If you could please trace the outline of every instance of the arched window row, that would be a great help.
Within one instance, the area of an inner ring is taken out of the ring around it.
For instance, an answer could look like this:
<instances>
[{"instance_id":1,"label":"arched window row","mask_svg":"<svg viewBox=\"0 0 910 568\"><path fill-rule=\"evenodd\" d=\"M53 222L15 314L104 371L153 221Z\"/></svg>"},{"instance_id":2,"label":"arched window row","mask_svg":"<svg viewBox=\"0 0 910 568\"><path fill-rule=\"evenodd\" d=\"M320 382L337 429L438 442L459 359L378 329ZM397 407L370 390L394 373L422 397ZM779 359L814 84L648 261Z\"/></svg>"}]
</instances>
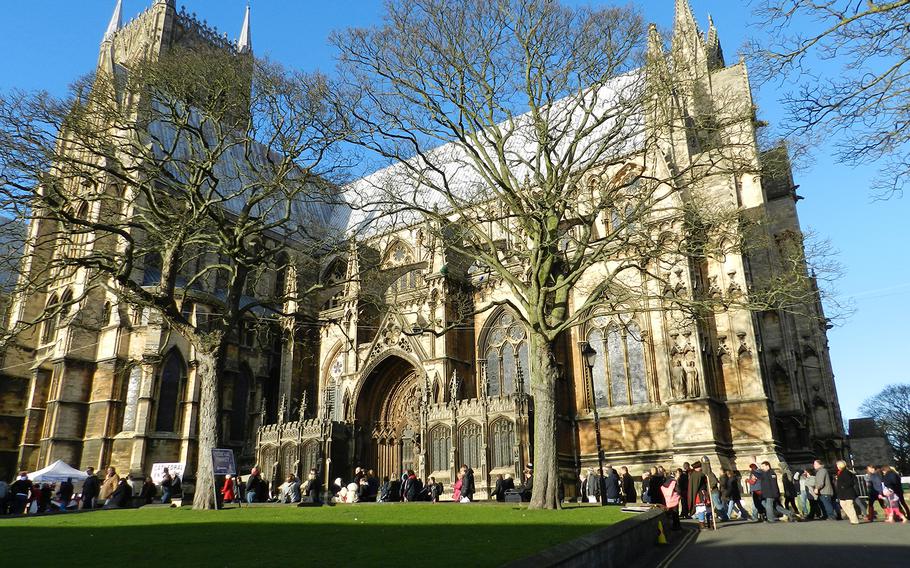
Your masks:
<instances>
[{"instance_id":1,"label":"arched window row","mask_svg":"<svg viewBox=\"0 0 910 568\"><path fill-rule=\"evenodd\" d=\"M388 288L388 293L393 294L404 293L424 287L425 283L424 276L424 271L421 269L416 269L407 272L395 280Z\"/></svg>"},{"instance_id":2,"label":"arched window row","mask_svg":"<svg viewBox=\"0 0 910 568\"><path fill-rule=\"evenodd\" d=\"M73 307L73 294L71 290L67 289L59 298L56 293L51 296L46 305L44 316L45 318L41 335L41 344L53 343L56 339L58 330L65 317L69 314Z\"/></svg>"},{"instance_id":3,"label":"arched window row","mask_svg":"<svg viewBox=\"0 0 910 568\"><path fill-rule=\"evenodd\" d=\"M595 404L599 407L618 407L636 404L643 404L650 401L647 383L647 367L645 361L645 348L639 324L632 322L623 326L605 316L597 316L593 320L587 335L587 341L596 354L593 369L594 396Z\"/></svg>"},{"instance_id":4,"label":"arched window row","mask_svg":"<svg viewBox=\"0 0 910 568\"><path fill-rule=\"evenodd\" d=\"M514 466L515 427L513 422L504 418L495 421L489 428L491 468L506 468ZM431 471L442 471L450 468L450 455L452 447L452 431L447 425L437 425L429 430L429 466ZM470 421L459 429L458 445L459 451L458 459L459 463L465 463L475 468L480 467L483 450L481 425Z\"/></svg>"},{"instance_id":5,"label":"arched window row","mask_svg":"<svg viewBox=\"0 0 910 568\"><path fill-rule=\"evenodd\" d=\"M500 397L514 394L519 388L519 369L521 374L520 384L522 392L527 393L530 379L529 352L526 328L510 312L506 311L496 318L490 328L480 352L484 354L487 393L488 397Z\"/></svg>"}]
</instances>

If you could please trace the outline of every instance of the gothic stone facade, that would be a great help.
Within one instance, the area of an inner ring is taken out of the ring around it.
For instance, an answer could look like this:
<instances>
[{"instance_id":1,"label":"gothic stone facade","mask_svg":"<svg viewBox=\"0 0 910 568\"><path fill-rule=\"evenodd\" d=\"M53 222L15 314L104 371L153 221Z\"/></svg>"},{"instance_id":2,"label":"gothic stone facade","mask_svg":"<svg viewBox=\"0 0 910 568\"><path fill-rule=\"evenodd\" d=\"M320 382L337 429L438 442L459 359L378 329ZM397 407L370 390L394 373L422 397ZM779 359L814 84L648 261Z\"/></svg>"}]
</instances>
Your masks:
<instances>
[{"instance_id":1,"label":"gothic stone facade","mask_svg":"<svg viewBox=\"0 0 910 568\"><path fill-rule=\"evenodd\" d=\"M456 298L467 291L478 308L509 301L508 287L447 250L423 225L401 227L353 244L347 254L327 259L319 277L328 286L320 301L313 338L283 335L266 349L252 342L235 346L235 373L224 380L225 439L242 453L245 463L259 462L270 479L316 467L325 478L348 477L356 465L376 469L378 475L394 476L408 468L450 486L461 463L472 465L481 492L500 472L518 476L525 463L534 461L533 400L528 394L528 336L515 311L505 306L483 311L442 336L412 333L426 322L453 318ZM821 318L799 318L790 313L728 310L681 331L661 309L649 309L616 327L613 313L594 313L559 341L558 460L570 496L581 468L597 464L593 406L597 404L606 462L629 466L634 475L651 465L680 463L708 456L714 463L743 470L755 459L804 465L816 456L829 460L844 454L844 433ZM191 350L157 324L153 315L114 309L103 326L80 325L77 315L60 323L49 343L33 338L27 349L6 355L0 422L8 462L34 469L60 457L80 466L113 464L138 476L155 461L193 461L197 397ZM725 65L714 27L704 39L685 1L678 2L673 44L705 76L707 102L720 105L721 96L752 106L745 64ZM774 219L773 236L800 234L791 178L753 175L714 181L716 196ZM718 296L748 291L751 270L765 265L760 259L729 255L722 261L683 261L670 276L676 293L702 286ZM130 26L159 30L186 22L162 1ZM581 357L581 346L589 341L599 354L591 377ZM752 122L739 129L759 159ZM699 150L684 140L677 144L677 160ZM105 303L100 296L83 308ZM128 36L129 26L113 37ZM48 299L33 298L36 307ZM821 305L810 307L821 317Z\"/></svg>"},{"instance_id":2,"label":"gothic stone facade","mask_svg":"<svg viewBox=\"0 0 910 568\"><path fill-rule=\"evenodd\" d=\"M307 394L308 404L317 404L316 420L292 421L290 416L258 430L259 462L275 475L329 464L325 477L348 476L355 465L376 469L378 475L395 477L408 468L449 485L463 462L475 468L480 489L488 487L498 473L519 475L525 463L533 461L533 400L528 395L528 336L516 313L506 306L485 311L442 337L407 332L456 313L456 291L469 290L475 306L480 309L509 300L508 286L470 267L472 261L452 255L420 225L396 229L357 244L348 255L326 263L324 282L340 282L324 298L319 350L318 392ZM810 318L777 311L754 313L732 308L680 331L667 311L648 309L620 327L611 313L596 313L563 337L558 348L563 377L559 384L559 465L569 495L581 469L598 463L592 403L598 406L606 462L629 466L634 475L654 464L677 464L707 456L716 464L743 470L756 459L807 465L815 456L829 461L844 454L844 432L829 358L821 305L815 302ZM753 108L744 63L726 66L713 23L706 40L699 31L687 2L679 1L674 29L673 56L684 59L706 93L697 112L721 112L730 101ZM788 172L711 180L717 200L733 200L742 211L766 215L774 221L768 229L778 244L800 234L794 186ZM748 292L753 271L770 270L767 250L761 258L729 255L724 260L683 261L669 277L677 293L701 286L716 298ZM749 120L723 134L752 147L756 160L780 158L757 150L754 121ZM674 156L679 161L701 150L690 141L674 139ZM591 377L581 357L581 346L588 341L599 354ZM385 310L366 298L383 296Z\"/></svg>"},{"instance_id":3,"label":"gothic stone facade","mask_svg":"<svg viewBox=\"0 0 910 568\"><path fill-rule=\"evenodd\" d=\"M77 468L115 466L118 472L142 479L156 462L184 462L192 476L196 457L199 386L194 368L194 351L179 335L169 331L154 312L118 304L116 298L100 288L86 289L84 271L75 271L56 280L46 292L13 301L8 324L38 319L48 305L69 304L73 298L83 298L63 313L20 337L17 344L5 353L0 381L0 476L9 479L18 468L36 470L60 458ZM296 382L313 373L305 369L310 359L300 355L303 336L272 329L258 333L246 328L240 331L229 349L228 366L221 382L221 445L234 449L241 463L251 464L255 458L255 434L260 424L277 421L280 394L303 388ZM186 11L177 12L172 1L158 0L147 10L125 25L120 21L119 4L101 46L97 72L114 73L138 57L154 57L175 45L207 44L230 51L240 58L250 50L247 19L239 45L234 45ZM28 229L31 242L46 249L28 257L38 262L43 254L60 254L64 245L43 237L54 234L50 220L35 220ZM258 286L281 286L293 279L291 274L270 274ZM155 279L155 266L137 267L136 279L149 284ZM78 215L103 215L99 202ZM206 306L195 303L193 317L204 317ZM215 281L206 283L212 292L218 285Z\"/></svg>"}]
</instances>

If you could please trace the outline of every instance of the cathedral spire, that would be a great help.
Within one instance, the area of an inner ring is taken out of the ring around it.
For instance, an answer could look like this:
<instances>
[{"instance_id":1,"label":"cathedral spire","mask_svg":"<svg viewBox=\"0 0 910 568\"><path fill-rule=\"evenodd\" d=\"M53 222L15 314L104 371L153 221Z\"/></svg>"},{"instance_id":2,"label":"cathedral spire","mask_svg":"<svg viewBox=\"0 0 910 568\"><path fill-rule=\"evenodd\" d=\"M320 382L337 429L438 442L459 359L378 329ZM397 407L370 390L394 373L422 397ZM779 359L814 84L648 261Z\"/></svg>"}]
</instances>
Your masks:
<instances>
[{"instance_id":1,"label":"cathedral spire","mask_svg":"<svg viewBox=\"0 0 910 568\"><path fill-rule=\"evenodd\" d=\"M103 39L106 41L112 38L112 37L122 26L122 0L118 0Z\"/></svg>"},{"instance_id":2,"label":"cathedral spire","mask_svg":"<svg viewBox=\"0 0 910 568\"><path fill-rule=\"evenodd\" d=\"M676 0L675 4L674 35L681 33L692 33L699 34L698 26L695 19L693 12L688 0Z\"/></svg>"},{"instance_id":3,"label":"cathedral spire","mask_svg":"<svg viewBox=\"0 0 910 568\"><path fill-rule=\"evenodd\" d=\"M708 17L709 27L706 41L706 45L709 67L711 69L723 68L725 65L723 53L718 34L717 29L712 18L709 13Z\"/></svg>"},{"instance_id":4,"label":"cathedral spire","mask_svg":"<svg viewBox=\"0 0 910 568\"><path fill-rule=\"evenodd\" d=\"M248 3L246 8L245 15L240 35L237 44L237 49L239 53L249 53L252 49L250 27L250 7Z\"/></svg>"}]
</instances>

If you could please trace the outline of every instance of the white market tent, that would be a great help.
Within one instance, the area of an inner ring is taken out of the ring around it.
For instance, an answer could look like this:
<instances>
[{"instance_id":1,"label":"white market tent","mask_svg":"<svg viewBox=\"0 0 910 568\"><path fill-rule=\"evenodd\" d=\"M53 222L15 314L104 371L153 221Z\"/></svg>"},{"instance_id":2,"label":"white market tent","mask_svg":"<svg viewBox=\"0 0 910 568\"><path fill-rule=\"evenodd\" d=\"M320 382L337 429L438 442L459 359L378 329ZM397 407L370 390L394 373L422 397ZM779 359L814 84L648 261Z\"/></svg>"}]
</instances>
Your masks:
<instances>
[{"instance_id":1,"label":"white market tent","mask_svg":"<svg viewBox=\"0 0 910 568\"><path fill-rule=\"evenodd\" d=\"M29 480L39 482L61 482L70 479L74 481L80 481L86 478L87 474L70 466L61 460L58 460L42 469L29 474Z\"/></svg>"}]
</instances>

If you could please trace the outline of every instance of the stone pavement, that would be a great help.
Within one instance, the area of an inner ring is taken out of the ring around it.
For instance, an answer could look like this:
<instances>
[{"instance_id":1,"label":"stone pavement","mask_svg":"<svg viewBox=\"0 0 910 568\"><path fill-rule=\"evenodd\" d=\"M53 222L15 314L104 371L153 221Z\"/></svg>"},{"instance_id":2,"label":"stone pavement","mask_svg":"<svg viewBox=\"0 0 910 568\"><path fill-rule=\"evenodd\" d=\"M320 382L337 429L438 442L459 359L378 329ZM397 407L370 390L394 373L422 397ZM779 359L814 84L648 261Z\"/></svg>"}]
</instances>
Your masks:
<instances>
[{"instance_id":1,"label":"stone pavement","mask_svg":"<svg viewBox=\"0 0 910 568\"><path fill-rule=\"evenodd\" d=\"M718 524L718 531L707 530L699 532L694 539L687 539L682 548L674 551L658 565L677 568L718 566L742 568L756 567L775 568L783 566L811 567L825 564L839 567L896 568L910 568L910 524L876 522L852 526L846 521L813 521L801 523L761 523L735 522Z\"/></svg>"}]
</instances>

